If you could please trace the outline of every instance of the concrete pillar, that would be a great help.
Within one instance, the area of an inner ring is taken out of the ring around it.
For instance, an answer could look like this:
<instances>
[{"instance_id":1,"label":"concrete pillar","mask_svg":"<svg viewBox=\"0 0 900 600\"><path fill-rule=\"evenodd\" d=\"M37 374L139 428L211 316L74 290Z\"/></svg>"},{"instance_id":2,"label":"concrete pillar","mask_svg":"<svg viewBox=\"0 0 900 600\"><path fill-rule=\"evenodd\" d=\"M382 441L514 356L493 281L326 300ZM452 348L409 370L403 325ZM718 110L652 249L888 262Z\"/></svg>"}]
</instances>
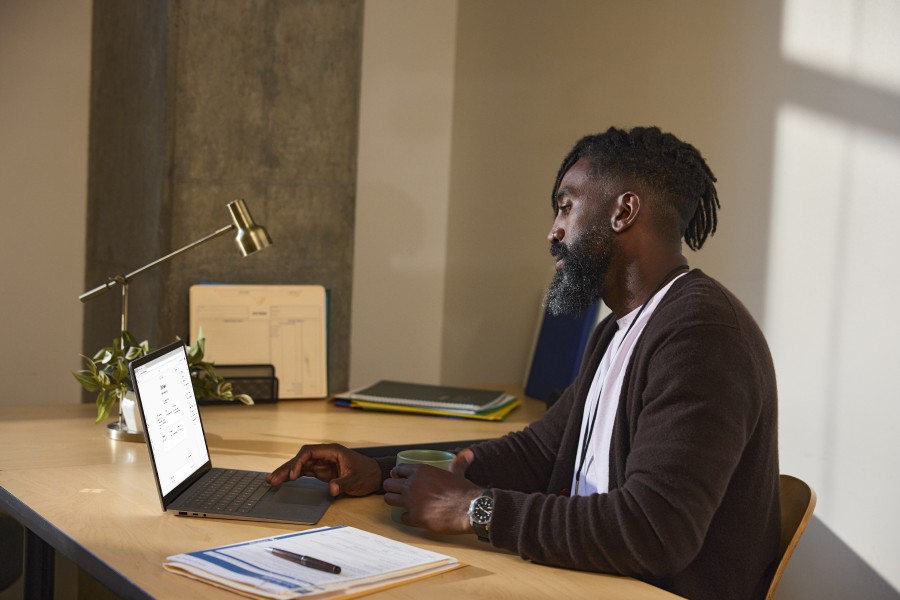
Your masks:
<instances>
[{"instance_id":1,"label":"concrete pillar","mask_svg":"<svg viewBox=\"0 0 900 600\"><path fill-rule=\"evenodd\" d=\"M329 331L329 390L339 391L347 387L363 0L135 1L96 0L94 5L91 94L86 289L104 282L108 276L124 274L230 223L226 203L244 197L255 219L267 227L276 245L243 259L228 234L137 277L130 286L129 330L157 347L179 336L188 339L188 287L194 283L324 284L331 292ZM85 305L85 354L110 343L118 333L120 296L114 291Z\"/></svg>"}]
</instances>

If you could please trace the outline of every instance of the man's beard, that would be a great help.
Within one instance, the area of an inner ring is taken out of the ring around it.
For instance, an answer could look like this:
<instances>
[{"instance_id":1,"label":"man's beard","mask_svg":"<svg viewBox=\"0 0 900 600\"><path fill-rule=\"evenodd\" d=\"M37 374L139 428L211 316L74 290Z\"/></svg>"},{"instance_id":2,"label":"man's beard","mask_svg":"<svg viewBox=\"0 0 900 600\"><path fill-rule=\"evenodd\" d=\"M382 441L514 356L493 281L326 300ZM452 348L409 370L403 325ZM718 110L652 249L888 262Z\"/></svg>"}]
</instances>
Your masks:
<instances>
[{"instance_id":1,"label":"man's beard","mask_svg":"<svg viewBox=\"0 0 900 600\"><path fill-rule=\"evenodd\" d=\"M552 256L566 260L563 269L556 272L548 288L545 299L546 308L554 316L565 314L578 314L602 298L603 290L602 281L609 269L614 249L611 228L596 227L569 246L561 242L550 247Z\"/></svg>"}]
</instances>

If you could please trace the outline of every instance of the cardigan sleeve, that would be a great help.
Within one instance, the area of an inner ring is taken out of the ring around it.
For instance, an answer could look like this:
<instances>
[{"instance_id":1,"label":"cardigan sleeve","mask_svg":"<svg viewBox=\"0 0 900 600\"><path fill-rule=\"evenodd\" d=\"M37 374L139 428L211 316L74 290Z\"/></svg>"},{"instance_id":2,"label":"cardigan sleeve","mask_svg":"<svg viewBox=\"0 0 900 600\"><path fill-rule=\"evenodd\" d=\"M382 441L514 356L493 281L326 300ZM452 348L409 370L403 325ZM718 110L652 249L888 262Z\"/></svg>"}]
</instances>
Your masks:
<instances>
[{"instance_id":1,"label":"cardigan sleeve","mask_svg":"<svg viewBox=\"0 0 900 600\"><path fill-rule=\"evenodd\" d=\"M574 400L573 386L570 386L545 414L523 430L508 434L500 438L473 446L475 460L466 473L467 478L480 485L527 492L545 492L558 459L561 440Z\"/></svg>"}]
</instances>

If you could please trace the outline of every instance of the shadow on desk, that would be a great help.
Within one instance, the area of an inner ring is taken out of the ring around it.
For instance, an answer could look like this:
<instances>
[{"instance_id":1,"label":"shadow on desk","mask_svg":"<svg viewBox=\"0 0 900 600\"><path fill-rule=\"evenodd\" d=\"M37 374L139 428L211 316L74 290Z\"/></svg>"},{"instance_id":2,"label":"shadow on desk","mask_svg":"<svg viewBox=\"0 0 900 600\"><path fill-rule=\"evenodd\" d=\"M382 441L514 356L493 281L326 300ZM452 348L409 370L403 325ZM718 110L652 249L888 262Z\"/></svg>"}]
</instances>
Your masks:
<instances>
[{"instance_id":1,"label":"shadow on desk","mask_svg":"<svg viewBox=\"0 0 900 600\"><path fill-rule=\"evenodd\" d=\"M386 446L375 446L352 448L356 451L366 456L375 458L395 455L401 451L411 449L417 449L438 450L454 452L482 442L489 441L489 439L478 439L474 440L446 441L445 442L427 443L409 444Z\"/></svg>"},{"instance_id":2,"label":"shadow on desk","mask_svg":"<svg viewBox=\"0 0 900 600\"><path fill-rule=\"evenodd\" d=\"M298 442L294 440L288 441L264 441L257 439L227 439L217 434L206 432L206 439L209 450L224 454L248 455L268 457L274 460L283 461L285 455L292 456L299 450Z\"/></svg>"},{"instance_id":3,"label":"shadow on desk","mask_svg":"<svg viewBox=\"0 0 900 600\"><path fill-rule=\"evenodd\" d=\"M212 450L222 454L231 454L261 456L279 460L283 460L283 456L295 454L299 448L296 442L268 441L261 441L257 439L225 439L219 435L207 433L206 437L208 446ZM375 458L395 455L401 451L409 449L427 449L431 450L456 451L484 441L489 439L464 440L393 445L357 447L352 449L364 455Z\"/></svg>"}]
</instances>

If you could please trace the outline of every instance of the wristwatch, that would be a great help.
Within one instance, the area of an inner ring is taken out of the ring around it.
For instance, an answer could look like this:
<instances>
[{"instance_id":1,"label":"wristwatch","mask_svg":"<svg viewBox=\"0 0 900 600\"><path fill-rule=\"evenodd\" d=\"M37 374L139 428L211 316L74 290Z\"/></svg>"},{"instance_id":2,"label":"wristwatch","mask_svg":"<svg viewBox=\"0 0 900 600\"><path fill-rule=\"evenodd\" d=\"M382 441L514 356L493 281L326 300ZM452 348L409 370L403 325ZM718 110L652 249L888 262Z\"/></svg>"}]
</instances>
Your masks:
<instances>
[{"instance_id":1,"label":"wristwatch","mask_svg":"<svg viewBox=\"0 0 900 600\"><path fill-rule=\"evenodd\" d=\"M493 496L491 490L487 489L478 497L472 500L469 506L468 515L470 523L474 530L480 541L489 541L489 532L493 512L494 502Z\"/></svg>"}]
</instances>

